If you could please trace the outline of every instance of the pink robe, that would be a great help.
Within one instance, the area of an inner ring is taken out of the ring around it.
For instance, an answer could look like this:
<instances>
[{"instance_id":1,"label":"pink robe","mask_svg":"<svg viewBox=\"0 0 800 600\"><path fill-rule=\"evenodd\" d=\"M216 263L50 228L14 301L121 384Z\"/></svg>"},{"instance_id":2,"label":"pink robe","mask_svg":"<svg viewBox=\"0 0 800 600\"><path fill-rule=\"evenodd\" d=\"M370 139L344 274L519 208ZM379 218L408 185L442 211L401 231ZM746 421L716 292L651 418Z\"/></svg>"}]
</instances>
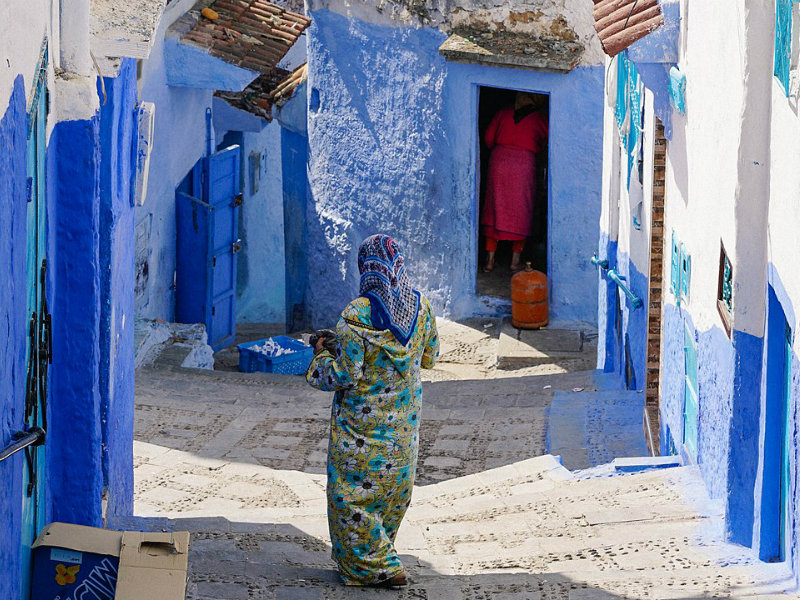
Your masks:
<instances>
[{"instance_id":1,"label":"pink robe","mask_svg":"<svg viewBox=\"0 0 800 600\"><path fill-rule=\"evenodd\" d=\"M481 217L482 232L486 237L499 240L524 240L532 234L536 181L536 165L535 154L546 147L548 127L545 115L540 112L533 112L522 119L519 123L514 123L514 107L508 107L499 111L492 120L485 134L485 143L491 151L489 163L486 190Z\"/></svg>"}]
</instances>

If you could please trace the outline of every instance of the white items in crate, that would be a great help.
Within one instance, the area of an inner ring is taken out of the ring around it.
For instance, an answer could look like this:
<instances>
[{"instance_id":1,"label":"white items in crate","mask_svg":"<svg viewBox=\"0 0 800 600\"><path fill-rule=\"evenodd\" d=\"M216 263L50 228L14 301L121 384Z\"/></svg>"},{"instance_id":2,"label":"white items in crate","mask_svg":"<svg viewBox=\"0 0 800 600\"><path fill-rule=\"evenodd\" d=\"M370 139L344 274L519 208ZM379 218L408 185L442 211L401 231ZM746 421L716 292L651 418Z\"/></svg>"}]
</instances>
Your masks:
<instances>
[{"instance_id":1,"label":"white items in crate","mask_svg":"<svg viewBox=\"0 0 800 600\"><path fill-rule=\"evenodd\" d=\"M249 347L250 350L256 352L272 357L276 357L284 355L293 354L297 351L293 349L281 346L279 343L271 339L267 339L261 344L257 344Z\"/></svg>"}]
</instances>

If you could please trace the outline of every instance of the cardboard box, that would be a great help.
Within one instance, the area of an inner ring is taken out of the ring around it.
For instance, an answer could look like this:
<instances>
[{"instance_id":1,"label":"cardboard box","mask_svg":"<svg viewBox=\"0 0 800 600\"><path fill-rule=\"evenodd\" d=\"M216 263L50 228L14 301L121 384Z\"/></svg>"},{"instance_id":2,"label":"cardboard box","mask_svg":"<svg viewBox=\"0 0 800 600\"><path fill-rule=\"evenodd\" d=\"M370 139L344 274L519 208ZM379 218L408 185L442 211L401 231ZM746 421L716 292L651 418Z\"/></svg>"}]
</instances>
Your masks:
<instances>
[{"instance_id":1,"label":"cardboard box","mask_svg":"<svg viewBox=\"0 0 800 600\"><path fill-rule=\"evenodd\" d=\"M140 532L122 532L62 523L51 523L45 527L33 546L33 575L31 600L166 600L184 600L188 565L189 532L160 533Z\"/></svg>"}]
</instances>

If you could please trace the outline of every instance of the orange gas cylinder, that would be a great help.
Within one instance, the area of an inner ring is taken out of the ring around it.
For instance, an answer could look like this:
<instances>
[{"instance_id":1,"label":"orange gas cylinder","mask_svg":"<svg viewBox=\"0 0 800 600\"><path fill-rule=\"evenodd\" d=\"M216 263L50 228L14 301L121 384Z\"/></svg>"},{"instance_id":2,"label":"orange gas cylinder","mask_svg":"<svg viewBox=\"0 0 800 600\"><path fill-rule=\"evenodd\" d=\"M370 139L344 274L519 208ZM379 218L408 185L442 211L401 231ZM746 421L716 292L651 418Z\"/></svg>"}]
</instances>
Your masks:
<instances>
[{"instance_id":1,"label":"orange gas cylinder","mask_svg":"<svg viewBox=\"0 0 800 600\"><path fill-rule=\"evenodd\" d=\"M526 329L537 329L547 325L549 318L548 291L548 282L547 277L544 273L532 269L531 263L527 261L525 269L512 276L511 281L512 319L513 326Z\"/></svg>"}]
</instances>

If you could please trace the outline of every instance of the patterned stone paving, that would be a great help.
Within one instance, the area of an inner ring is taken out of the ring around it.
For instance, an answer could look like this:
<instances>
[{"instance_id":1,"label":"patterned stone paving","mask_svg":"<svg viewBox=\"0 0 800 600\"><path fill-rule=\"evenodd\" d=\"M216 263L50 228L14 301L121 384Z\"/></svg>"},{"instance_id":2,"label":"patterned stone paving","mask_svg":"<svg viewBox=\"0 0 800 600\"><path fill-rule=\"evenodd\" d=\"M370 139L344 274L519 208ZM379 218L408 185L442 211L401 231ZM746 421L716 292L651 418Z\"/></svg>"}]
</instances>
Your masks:
<instances>
[{"instance_id":1,"label":"patterned stone paving","mask_svg":"<svg viewBox=\"0 0 800 600\"><path fill-rule=\"evenodd\" d=\"M169 448L196 453L204 457L259 464L266 467L324 473L331 395L313 390L300 377L197 371L169 367L142 369L137 376L136 439ZM418 482L423 485L515 462L520 458L545 454L547 423L546 412L556 389L570 389L579 383L590 388L586 372L545 376L466 381L441 381L425 383Z\"/></svg>"},{"instance_id":2,"label":"patterned stone paving","mask_svg":"<svg viewBox=\"0 0 800 600\"><path fill-rule=\"evenodd\" d=\"M781 593L794 583L783 565L761 564L741 548L722 543L720 504L708 499L696 468L687 467L610 478L608 467L570 473L546 453L548 411L555 394L575 393L578 405L609 394L591 373L537 367L537 376L438 381L425 383L418 486L397 542L412 583L400 592L341 587L331 559L325 512L324 467L331 395L312 391L301 378L227 372L190 371L165 362L138 372L135 444L135 517L110 523L114 527L192 531L188 600L292 600L397 598L407 600L576 600L800 597ZM584 429L598 434L600 425L588 409ZM602 435L593 435L587 444L603 444Z\"/></svg>"},{"instance_id":3,"label":"patterned stone paving","mask_svg":"<svg viewBox=\"0 0 800 600\"><path fill-rule=\"evenodd\" d=\"M247 599L251 600L375 598L474 600L696 598L789 598L797 594L776 595L789 587L792 581L783 565L767 565L749 557L742 548L720 543L721 519L719 504L708 500L696 468L688 467L598 479L572 475L548 455L418 488L397 543L412 583L400 593L341 587L329 556L323 476L293 471L274 470L260 465L220 461L136 441L140 465L136 471L138 516L113 523L116 527L191 531L189 600ZM177 490L187 495L193 505L172 496Z\"/></svg>"}]
</instances>

